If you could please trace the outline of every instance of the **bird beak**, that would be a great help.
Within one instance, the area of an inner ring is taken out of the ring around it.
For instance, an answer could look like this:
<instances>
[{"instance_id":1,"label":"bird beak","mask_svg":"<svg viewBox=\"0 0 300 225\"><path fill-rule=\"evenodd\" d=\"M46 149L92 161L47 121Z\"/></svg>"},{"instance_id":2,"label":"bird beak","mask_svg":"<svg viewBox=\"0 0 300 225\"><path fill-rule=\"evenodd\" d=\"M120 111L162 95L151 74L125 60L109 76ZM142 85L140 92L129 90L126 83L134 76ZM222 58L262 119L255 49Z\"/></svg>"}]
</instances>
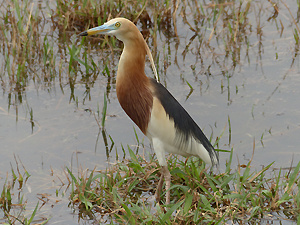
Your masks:
<instances>
[{"instance_id":1,"label":"bird beak","mask_svg":"<svg viewBox=\"0 0 300 225\"><path fill-rule=\"evenodd\" d=\"M93 28L90 29L79 34L79 36L88 36L98 34L106 34L112 30L109 25L103 24L103 25Z\"/></svg>"}]
</instances>

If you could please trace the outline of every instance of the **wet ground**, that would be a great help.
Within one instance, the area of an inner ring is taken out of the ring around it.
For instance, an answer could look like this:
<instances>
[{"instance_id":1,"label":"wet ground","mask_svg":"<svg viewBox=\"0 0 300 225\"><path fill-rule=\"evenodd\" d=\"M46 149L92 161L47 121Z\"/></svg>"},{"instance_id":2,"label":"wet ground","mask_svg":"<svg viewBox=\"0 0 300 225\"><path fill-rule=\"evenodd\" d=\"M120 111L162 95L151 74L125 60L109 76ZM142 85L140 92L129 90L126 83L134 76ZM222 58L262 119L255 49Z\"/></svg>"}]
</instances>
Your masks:
<instances>
[{"instance_id":1,"label":"wet ground","mask_svg":"<svg viewBox=\"0 0 300 225\"><path fill-rule=\"evenodd\" d=\"M156 50L157 63L161 81L186 109L203 130L208 137L213 133L213 140L224 132L219 142L219 149L234 150L233 167L247 162L252 157L254 141L255 149L252 166L259 168L274 161L274 168L287 167L298 164L300 158L299 147L300 125L299 119L300 115L299 94L300 76L298 51L299 45L295 44L294 33L295 26L288 11L283 4L280 4L280 12L276 19L267 20L274 14L274 7L267 1L252 8L249 14L248 23L252 25L252 33L245 33L249 46L243 44L239 46L239 60L235 63L232 58L233 52L226 57L226 40L211 39L209 48L204 46L202 39L209 40L213 25L207 28L196 24L200 30L198 36L192 39L195 34L179 15L177 19L177 27L178 37L169 38L162 31L157 33L157 48L151 50ZM57 77L50 87L42 83L38 85L30 80L18 101L17 93L3 90L0 100L0 146L1 151L0 172L0 187L4 183L6 176L11 180L11 168L16 169L15 155L22 172L21 161L31 176L21 193L28 202L26 209L30 215L38 200L39 194L48 194L48 201L37 216L52 217L48 224L78 224L78 217L68 205L68 196L69 190L66 186L67 181L63 168L67 166L77 171L78 167L104 169L116 160L116 154L120 158L125 157L121 146L136 146L135 127L140 141L144 138L145 150L152 151L149 142L122 110L117 101L113 75L111 79L101 74L88 87L82 79L77 79L73 87L67 80L60 82ZM107 142L105 141L93 114L90 109L96 113L100 108L99 119L101 120L104 93L108 93L107 116L105 126ZM115 50L113 59L110 54L103 54L99 47L90 51L91 56L95 62L100 62L104 56L111 62L109 68L115 70L120 50ZM220 171L224 168L229 153L220 153ZM293 1L286 1L296 19L298 5ZM54 33L54 43L59 44L57 29ZM147 75L153 76L148 62ZM73 40L78 37L74 33L69 39ZM86 72L82 65L80 76ZM222 33L221 27L217 27L216 32ZM99 64L100 71L104 70L104 65ZM188 83L194 88L192 94ZM261 34L257 30L258 26L262 29ZM189 22L194 26L190 15ZM229 119L232 132L229 132ZM31 120L31 108L33 113L33 119ZM79 223L89 223L87 220ZM143 148L138 151L142 154ZM107 92L109 84L111 89ZM67 70L65 66L63 73ZM263 10L259 11L260 6Z\"/></svg>"}]
</instances>

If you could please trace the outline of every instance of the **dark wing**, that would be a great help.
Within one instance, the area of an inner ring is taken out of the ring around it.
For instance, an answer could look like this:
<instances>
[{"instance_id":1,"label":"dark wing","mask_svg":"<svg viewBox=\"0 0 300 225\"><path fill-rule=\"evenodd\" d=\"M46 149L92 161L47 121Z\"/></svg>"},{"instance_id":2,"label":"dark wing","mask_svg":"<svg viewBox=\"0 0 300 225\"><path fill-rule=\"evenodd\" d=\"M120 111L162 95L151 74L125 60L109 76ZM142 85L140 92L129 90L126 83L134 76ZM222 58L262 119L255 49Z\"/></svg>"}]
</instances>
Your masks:
<instances>
[{"instance_id":1,"label":"dark wing","mask_svg":"<svg viewBox=\"0 0 300 225\"><path fill-rule=\"evenodd\" d=\"M173 119L175 124L176 132L179 132L181 137L182 135L186 142L191 135L192 135L196 141L201 143L208 152L211 159L213 165L219 164L218 156L210 142L202 131L199 127L187 112L180 104L164 86L153 78L149 78L152 84L155 89L155 96L159 99L165 110L168 116Z\"/></svg>"}]
</instances>

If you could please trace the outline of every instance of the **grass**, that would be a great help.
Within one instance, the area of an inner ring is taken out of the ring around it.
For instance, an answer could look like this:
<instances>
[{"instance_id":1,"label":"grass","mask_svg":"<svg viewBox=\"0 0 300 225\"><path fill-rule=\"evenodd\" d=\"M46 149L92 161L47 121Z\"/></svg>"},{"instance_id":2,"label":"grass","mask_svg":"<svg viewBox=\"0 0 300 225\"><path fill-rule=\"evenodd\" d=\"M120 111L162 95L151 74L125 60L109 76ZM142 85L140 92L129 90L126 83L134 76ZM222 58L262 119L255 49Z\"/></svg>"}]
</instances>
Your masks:
<instances>
[{"instance_id":1,"label":"grass","mask_svg":"<svg viewBox=\"0 0 300 225\"><path fill-rule=\"evenodd\" d=\"M4 217L0 219L0 224L21 224L28 225L33 223L42 225L47 223L51 218L35 218L37 213L41 206L39 208L39 201L31 212L27 208L27 202L24 198L23 189L31 175L28 172L25 168L21 160L15 156L16 168L15 170L11 163L11 168L12 180L9 180L8 173L7 174L5 182L4 182L0 197L0 208L3 213ZM21 173L21 168L19 168L19 163L22 166L23 170ZM15 187L18 186L18 188Z\"/></svg>"},{"instance_id":2,"label":"grass","mask_svg":"<svg viewBox=\"0 0 300 225\"><path fill-rule=\"evenodd\" d=\"M184 61L186 54L192 54L195 60L191 67L195 80L204 74L210 77L212 66L223 76L221 84L226 80L228 74L232 75L236 67L242 65L246 58L250 65L249 50L256 52L258 61L262 59L263 50L262 39L265 36L263 26L260 21L261 14L266 13L259 2L251 1L234 1L226 3L212 4L205 4L193 1L163 1L153 3L145 0L117 1L79 0L73 1L57 0L52 3L46 3L40 8L35 6L33 1L3 1L2 8L6 10L2 14L3 20L0 24L1 42L1 49L4 59L0 67L0 80L2 89L10 95L10 104L14 105L18 114L18 107L24 100L25 91L32 81L38 88L45 87L51 89L58 82L62 90L67 84L72 90L70 101L76 102L76 97L73 86L80 82L86 84L87 94L84 100L89 98L89 90L100 76L107 76L107 95L109 96L110 88L115 82L115 69L122 44L114 38L106 37L95 37L88 40L75 35L84 30L104 23L107 19L119 16L126 17L138 24L152 51L161 82L166 83L168 68L171 63L170 59L174 56L174 63L179 66L177 58L182 53ZM291 17L291 34L294 40L294 56L291 66L299 54L299 29L293 14L283 1L276 4L265 5L274 7L274 12L268 20L277 24L277 31L281 36L284 29L283 22L278 17L278 8L287 8ZM180 42L182 35L178 36L177 21L182 20L184 26L189 27L194 34L187 43ZM184 44L185 48L183 52L172 51L169 44L170 37L177 45ZM257 21L250 21L254 15ZM159 41L162 41L162 46L158 46ZM276 55L276 59L280 59L280 55ZM99 56L96 61L95 55ZM192 84L191 80L187 81Z\"/></svg>"},{"instance_id":3,"label":"grass","mask_svg":"<svg viewBox=\"0 0 300 225\"><path fill-rule=\"evenodd\" d=\"M114 88L116 75L116 66L123 45L115 39L108 37L91 37L87 40L76 35L87 28L98 26L113 17L123 16L137 23L151 49L162 83L167 86L169 67L173 62L181 73L182 61L189 57L194 80L188 79L182 74L178 74L190 90L186 98L195 93L197 82L203 83L203 74L208 77L220 75L220 92L228 92L228 104L230 104L234 88L237 95L240 86L231 86L230 80L236 70L241 69L243 65L255 61L258 65L263 63L264 49L264 39L272 39L274 35L291 37L291 51L285 54L292 54L291 68L299 58L299 27L293 11L282 1L261 3L260 1L229 1L204 4L200 1L160 1L132 0L125 1L73 0L57 0L53 2L41 2L42 7L37 6L35 1L4 0L1 4L0 39L0 51L3 59L0 63L0 82L3 94L7 96L8 108L15 111L18 119L18 107L26 102L26 111L33 131L35 110L26 99L26 90L33 83L37 90L49 90L58 85L63 93L65 88L71 88L70 101L77 105L91 98L89 91L100 78L105 78L104 83L105 92L103 109L98 104L97 119L99 127L98 137L103 136L107 155L116 150L116 158L119 158L112 137L104 130L107 106ZM214 174L207 170L200 161L190 158L186 162L173 156L168 160L172 178L172 203L166 207L147 200L153 196L160 174L158 165L152 154L145 157L135 154L130 148L126 149L122 146L123 153L130 152L130 159L117 163L105 171L82 172L81 176L74 176L74 171L68 170L72 191L70 204L79 209L79 217L97 219L102 216L110 223L146 224L159 223L175 224L222 223L226 222L255 224L268 220L286 219L292 221L299 221L299 164L287 171L282 169L274 170L271 163L257 171L251 167L251 161L246 165L240 165L236 168L231 167L232 151L227 163L225 170ZM17 169L11 169L12 180L7 175L1 192L0 207L5 216L0 221L9 224L32 224L39 209L39 204L34 205L34 209L27 213L28 205L22 196L19 200L14 198L13 187L20 183L22 190L30 176L23 166L24 173L17 165ZM83 83L87 89L82 100L77 96L75 85ZM265 32L266 22L276 24L276 30L270 35ZM188 36L177 28L178 23L188 28L192 35ZM233 129L228 115L229 133L229 145ZM145 146L134 131L140 149ZM284 14L288 22L284 21L280 15L285 8L289 12ZM276 60L281 60L282 54L275 52ZM263 146L265 130L260 137ZM256 59L250 58L250 52L254 52ZM254 103L251 112L254 119ZM38 223L47 223L48 218Z\"/></svg>"},{"instance_id":4,"label":"grass","mask_svg":"<svg viewBox=\"0 0 300 225\"><path fill-rule=\"evenodd\" d=\"M255 224L267 221L278 221L282 220L297 221L300 216L300 178L299 174L300 168L300 161L296 166L285 169L272 169L272 163L257 170L251 168L252 159L245 165L240 165L236 168L232 168L231 164L234 150L231 150L224 172L207 170L204 163L198 159L191 157L185 161L174 156L168 158L169 169L172 175L171 188L171 205L164 205L164 193L162 193L162 201L158 205L153 198L160 175L159 166L154 156L148 153L146 156L138 155L128 146L130 158L114 164L110 167L103 171L91 170L93 171L83 170L75 176L72 170L66 167L69 183L64 184L71 190L70 204L73 208L78 209L78 220L87 219L109 224L211 224L240 223ZM26 200L22 196L16 200L13 189L17 182L20 188L17 192L21 192L30 176L20 160L16 160L16 169L11 169L12 181L8 183L8 176L2 188L0 199L0 207L5 217L0 220L3 224L37 224L46 224L51 218L40 218L36 219L39 208L38 202L33 210L28 212ZM22 165L23 171L18 167Z\"/></svg>"},{"instance_id":5,"label":"grass","mask_svg":"<svg viewBox=\"0 0 300 225\"><path fill-rule=\"evenodd\" d=\"M286 171L281 169L277 170L272 169L272 163L257 171L251 168L251 159L247 165L239 165L237 169L231 167L233 151L232 150L224 172L213 173L207 170L201 161L190 158L185 162L173 156L168 159L169 169L172 175L171 188L171 205L164 205L164 200L158 205L154 200L154 194L160 177L159 166L152 154L145 157L137 155L128 147L131 159L117 163L104 171L82 172L79 177L75 177L72 172L68 169L72 182L72 193L69 199L74 207L79 208L80 213L79 217L84 218L84 215L92 215L95 220L100 217L105 219L108 224L204 224L222 224L226 222L255 224L270 220L274 221L284 219L296 222L300 212L299 172L300 163Z\"/></svg>"}]
</instances>

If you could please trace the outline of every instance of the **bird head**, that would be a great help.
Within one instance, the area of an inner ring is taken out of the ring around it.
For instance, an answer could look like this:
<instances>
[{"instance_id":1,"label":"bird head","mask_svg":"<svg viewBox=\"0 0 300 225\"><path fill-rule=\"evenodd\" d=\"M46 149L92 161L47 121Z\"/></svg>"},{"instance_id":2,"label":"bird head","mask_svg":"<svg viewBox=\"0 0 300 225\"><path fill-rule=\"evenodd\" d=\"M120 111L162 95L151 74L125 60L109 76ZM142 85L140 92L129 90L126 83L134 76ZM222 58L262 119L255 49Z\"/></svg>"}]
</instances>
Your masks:
<instances>
[{"instance_id":1,"label":"bird head","mask_svg":"<svg viewBox=\"0 0 300 225\"><path fill-rule=\"evenodd\" d=\"M132 31L138 31L138 30L134 24L130 21L124 18L115 18L110 20L102 25L94 28L92 28L79 34L81 36L88 36L98 34L111 35L115 36L120 40L124 42L127 39L129 39L129 34L130 36Z\"/></svg>"}]
</instances>

